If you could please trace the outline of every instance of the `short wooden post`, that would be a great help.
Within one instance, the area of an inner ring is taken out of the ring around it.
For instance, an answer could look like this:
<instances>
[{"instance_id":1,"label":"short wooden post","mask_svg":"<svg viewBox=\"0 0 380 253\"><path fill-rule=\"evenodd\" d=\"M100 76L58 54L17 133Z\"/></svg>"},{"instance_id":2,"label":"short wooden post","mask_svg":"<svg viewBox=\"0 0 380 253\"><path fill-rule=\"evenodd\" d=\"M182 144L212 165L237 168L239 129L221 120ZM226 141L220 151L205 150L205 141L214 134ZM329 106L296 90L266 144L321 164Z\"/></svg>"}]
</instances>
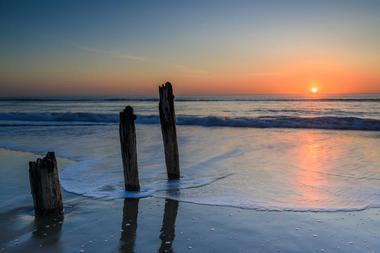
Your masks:
<instances>
[{"instance_id":1,"label":"short wooden post","mask_svg":"<svg viewBox=\"0 0 380 253\"><path fill-rule=\"evenodd\" d=\"M139 191L140 189L137 161L136 141L136 137L135 124L136 116L133 112L133 108L131 106L127 106L120 114L120 120L119 129L121 148L122 161L123 161L124 174L125 190L130 191Z\"/></svg>"},{"instance_id":2,"label":"short wooden post","mask_svg":"<svg viewBox=\"0 0 380 253\"><path fill-rule=\"evenodd\" d=\"M48 152L44 158L38 158L36 162L29 162L29 175L30 181L31 191L33 198L35 213L36 216L41 216L49 214L63 215L63 205L58 172L57 164L54 152Z\"/></svg>"},{"instance_id":3,"label":"short wooden post","mask_svg":"<svg viewBox=\"0 0 380 253\"><path fill-rule=\"evenodd\" d=\"M179 179L180 177L179 159L177 139L176 126L176 121L174 105L174 98L172 86L170 82L166 82L166 83L159 87L159 95L160 99L159 106L160 119L165 153L165 160L167 169L168 179Z\"/></svg>"}]
</instances>

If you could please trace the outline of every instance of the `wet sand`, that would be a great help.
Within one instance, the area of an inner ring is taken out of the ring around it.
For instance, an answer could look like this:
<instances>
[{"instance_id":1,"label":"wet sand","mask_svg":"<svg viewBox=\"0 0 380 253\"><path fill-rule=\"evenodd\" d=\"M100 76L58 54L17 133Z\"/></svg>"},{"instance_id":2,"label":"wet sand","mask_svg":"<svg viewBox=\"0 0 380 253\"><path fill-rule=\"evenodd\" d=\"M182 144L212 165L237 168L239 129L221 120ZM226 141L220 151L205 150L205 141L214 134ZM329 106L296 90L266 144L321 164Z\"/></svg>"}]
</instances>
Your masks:
<instances>
[{"instance_id":1,"label":"wet sand","mask_svg":"<svg viewBox=\"0 0 380 253\"><path fill-rule=\"evenodd\" d=\"M37 158L33 154L0 149L0 252L293 252L380 252L380 209L371 209L355 212L274 212L258 211L227 207L200 205L156 198L103 200L87 198L63 192L65 207L64 220L51 217L40 220L34 220L32 201L29 191L29 185L27 169L27 161ZM64 167L69 161L58 159L59 167Z\"/></svg>"}]
</instances>

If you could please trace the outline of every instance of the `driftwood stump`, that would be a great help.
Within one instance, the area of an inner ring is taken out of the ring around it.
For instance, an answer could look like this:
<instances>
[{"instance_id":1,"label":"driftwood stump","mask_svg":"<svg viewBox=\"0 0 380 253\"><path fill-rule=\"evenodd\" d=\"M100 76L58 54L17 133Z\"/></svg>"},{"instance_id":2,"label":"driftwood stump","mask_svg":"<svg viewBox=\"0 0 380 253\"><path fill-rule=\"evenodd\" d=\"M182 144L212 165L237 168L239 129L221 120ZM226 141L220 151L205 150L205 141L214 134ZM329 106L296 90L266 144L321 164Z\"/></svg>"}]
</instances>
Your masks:
<instances>
[{"instance_id":1,"label":"driftwood stump","mask_svg":"<svg viewBox=\"0 0 380 253\"><path fill-rule=\"evenodd\" d=\"M165 160L167 169L168 179L179 179L180 177L179 159L177 139L176 126L176 121L174 105L174 98L173 91L171 83L167 82L159 87L159 94L160 100L159 105L159 109L161 128L163 139L165 154Z\"/></svg>"},{"instance_id":2,"label":"driftwood stump","mask_svg":"<svg viewBox=\"0 0 380 253\"><path fill-rule=\"evenodd\" d=\"M120 114L120 120L119 129L121 148L122 161L123 161L124 174L125 190L130 191L139 191L140 189L137 161L136 140L135 124L136 116L133 112L133 108L131 106L127 106Z\"/></svg>"},{"instance_id":3,"label":"driftwood stump","mask_svg":"<svg viewBox=\"0 0 380 253\"><path fill-rule=\"evenodd\" d=\"M54 152L48 152L44 158L38 158L36 162L29 162L29 175L30 181L31 191L33 198L35 213L36 216L43 216L49 214L63 215L63 205L58 172L57 164Z\"/></svg>"}]
</instances>

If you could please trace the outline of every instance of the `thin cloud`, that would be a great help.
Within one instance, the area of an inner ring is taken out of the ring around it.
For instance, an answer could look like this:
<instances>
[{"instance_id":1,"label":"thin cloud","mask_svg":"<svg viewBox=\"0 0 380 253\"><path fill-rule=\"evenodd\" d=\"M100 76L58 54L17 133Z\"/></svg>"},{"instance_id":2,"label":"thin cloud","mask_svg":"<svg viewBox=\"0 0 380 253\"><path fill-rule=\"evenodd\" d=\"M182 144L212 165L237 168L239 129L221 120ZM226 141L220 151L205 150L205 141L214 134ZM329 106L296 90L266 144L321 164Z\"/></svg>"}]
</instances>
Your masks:
<instances>
[{"instance_id":1,"label":"thin cloud","mask_svg":"<svg viewBox=\"0 0 380 253\"><path fill-rule=\"evenodd\" d=\"M147 60L143 57L127 54L114 51L101 49L92 47L84 46L76 43L70 42L71 45L75 47L84 51L93 53L100 54L113 58L130 60L137 61L144 61Z\"/></svg>"},{"instance_id":2,"label":"thin cloud","mask_svg":"<svg viewBox=\"0 0 380 253\"><path fill-rule=\"evenodd\" d=\"M66 43L68 43L74 47L87 52L104 55L110 57L119 59L123 59L142 62L160 63L160 64L164 63L165 64L173 67L177 69L181 72L186 76L193 77L198 77L203 75L207 75L211 74L210 72L202 69L190 67L182 64L177 64L166 62L167 63L160 61L159 62L154 59L149 59L142 57L129 54L121 53L116 51L110 50L106 50L98 48L85 46L72 41L67 41L66 39Z\"/></svg>"}]
</instances>

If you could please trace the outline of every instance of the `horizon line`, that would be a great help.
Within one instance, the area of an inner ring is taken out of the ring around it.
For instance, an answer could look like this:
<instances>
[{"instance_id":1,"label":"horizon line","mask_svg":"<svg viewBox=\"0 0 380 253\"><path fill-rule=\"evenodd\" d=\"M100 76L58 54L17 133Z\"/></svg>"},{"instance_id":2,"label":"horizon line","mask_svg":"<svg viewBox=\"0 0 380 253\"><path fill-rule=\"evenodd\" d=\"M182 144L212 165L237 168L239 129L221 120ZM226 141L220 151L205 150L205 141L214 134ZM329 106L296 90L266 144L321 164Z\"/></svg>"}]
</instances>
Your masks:
<instances>
[{"instance_id":1,"label":"horizon line","mask_svg":"<svg viewBox=\"0 0 380 253\"><path fill-rule=\"evenodd\" d=\"M332 96L353 96L368 95L375 96L380 95L380 91L378 92L373 92L351 93L326 93L320 94L314 95L316 94L294 93L267 93L245 94L230 94L218 95L216 94L212 95L202 94L180 95L176 95L176 97L244 97L267 96L299 96L308 98L313 99L320 99L321 97ZM6 95L0 95L0 99L10 99L14 98L18 99L27 98L25 99L32 98L70 98L68 97L75 98L100 98L104 97L115 98L133 98L146 97L153 98L158 97L158 93L157 95L40 95L42 96L36 95L10 95L12 96Z\"/></svg>"}]
</instances>

